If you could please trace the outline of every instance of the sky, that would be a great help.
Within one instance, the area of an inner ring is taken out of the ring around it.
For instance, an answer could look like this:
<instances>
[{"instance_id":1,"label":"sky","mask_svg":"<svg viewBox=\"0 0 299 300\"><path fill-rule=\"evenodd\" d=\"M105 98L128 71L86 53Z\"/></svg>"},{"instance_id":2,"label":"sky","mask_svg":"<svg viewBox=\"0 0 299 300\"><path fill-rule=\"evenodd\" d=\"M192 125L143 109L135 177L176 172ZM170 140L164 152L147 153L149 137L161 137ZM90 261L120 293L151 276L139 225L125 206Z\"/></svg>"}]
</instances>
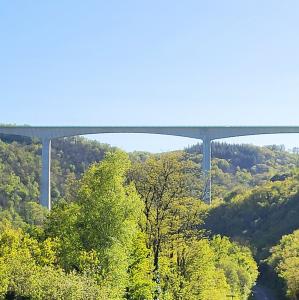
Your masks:
<instances>
[{"instance_id":1,"label":"sky","mask_svg":"<svg viewBox=\"0 0 299 300\"><path fill-rule=\"evenodd\" d=\"M275 0L227 1L128 0L94 1L62 0L42 1L0 0L0 123L39 125L123 126L130 125L183 125L187 126L230 125L299 125L299 0L280 1ZM87 136L129 150L143 150L156 152L182 148L197 142L193 139L153 135L125 134ZM229 139L228 142L263 144L285 144L288 149L299 145L299 134L239 138Z\"/></svg>"}]
</instances>

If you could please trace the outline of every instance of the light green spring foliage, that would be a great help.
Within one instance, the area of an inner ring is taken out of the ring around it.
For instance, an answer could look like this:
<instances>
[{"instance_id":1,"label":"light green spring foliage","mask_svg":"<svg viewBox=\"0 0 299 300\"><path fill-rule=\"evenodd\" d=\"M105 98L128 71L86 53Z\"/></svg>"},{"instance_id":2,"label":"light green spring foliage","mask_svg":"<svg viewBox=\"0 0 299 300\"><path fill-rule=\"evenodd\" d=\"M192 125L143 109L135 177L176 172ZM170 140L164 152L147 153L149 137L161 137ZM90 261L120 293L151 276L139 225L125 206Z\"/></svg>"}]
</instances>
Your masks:
<instances>
[{"instance_id":1,"label":"light green spring foliage","mask_svg":"<svg viewBox=\"0 0 299 300\"><path fill-rule=\"evenodd\" d=\"M38 199L39 193L39 186L37 181L39 160L38 156L36 155L38 150L38 145L33 145L29 146L21 145L15 142L8 144L0 140L0 175L1 173L0 182L0 204L2 208L9 208L13 207L15 210L20 211L25 200L26 201L31 201L34 199Z\"/></svg>"},{"instance_id":2,"label":"light green spring foliage","mask_svg":"<svg viewBox=\"0 0 299 300\"><path fill-rule=\"evenodd\" d=\"M222 269L216 267L216 255L208 240L204 240L194 241L186 248L185 258L184 275L186 280L182 290L182 299L187 299L194 300L198 299L207 300L211 300L226 299L226 295L228 295L230 291L229 286L226 281L225 275Z\"/></svg>"},{"instance_id":3,"label":"light green spring foliage","mask_svg":"<svg viewBox=\"0 0 299 300\"><path fill-rule=\"evenodd\" d=\"M202 223L208 209L206 205L196 198L192 197L195 188L194 183L194 164L185 161L183 152L174 152L158 156L149 157L143 162L136 162L130 176L134 179L138 191L142 197L145 207L147 244L152 253L152 258L154 267L153 278L155 282L154 298L165 300L196 300L227 299L227 295L233 294L236 299L247 299L258 275L257 267L248 248L238 246L225 238L217 237L210 241L204 237L204 232L198 229Z\"/></svg>"},{"instance_id":4,"label":"light green spring foliage","mask_svg":"<svg viewBox=\"0 0 299 300\"><path fill-rule=\"evenodd\" d=\"M169 289L175 286L174 282L169 282L170 273L175 276L175 271L167 271L173 267L168 265L168 257L173 257L177 251L176 247L179 247L186 237L201 234L196 230L192 230L192 226L201 223L202 203L193 197L191 197L191 190L193 186L194 178L191 171L194 170L194 164L184 160L184 156L182 152L173 152L168 154L163 154L159 156L149 156L145 162L137 161L134 165L130 173L130 177L135 183L138 192L141 196L144 203L144 214L146 219L145 228L145 232L147 236L147 247L151 250L153 267L153 279L155 283L154 296L155 299L169 295ZM162 254L167 250L167 255Z\"/></svg>"},{"instance_id":5,"label":"light green spring foliage","mask_svg":"<svg viewBox=\"0 0 299 300\"><path fill-rule=\"evenodd\" d=\"M183 300L187 299L194 300L200 299L203 300L214 299L212 300L224 299L229 292L229 285L228 285L223 271L217 268L215 261L215 254L208 240L203 239L201 240L197 240L189 241L180 247L182 251L176 251L174 257L170 257L167 253L162 253L160 260L161 292L160 299L166 300Z\"/></svg>"},{"instance_id":6,"label":"light green spring foliage","mask_svg":"<svg viewBox=\"0 0 299 300\"><path fill-rule=\"evenodd\" d=\"M135 300L151 300L153 292L155 286L153 280L152 281L153 276L152 272L153 268L152 257L151 251L146 246L146 236L144 232L140 232L133 238L133 246L129 258L129 265L128 269L129 281L127 288L126 299Z\"/></svg>"},{"instance_id":7,"label":"light green spring foliage","mask_svg":"<svg viewBox=\"0 0 299 300\"><path fill-rule=\"evenodd\" d=\"M287 296L291 299L299 299L299 230L296 230L291 234L283 236L278 245L271 248L271 255L268 259L268 263L275 269L279 276L285 281L286 285L286 292Z\"/></svg>"},{"instance_id":8,"label":"light green spring foliage","mask_svg":"<svg viewBox=\"0 0 299 300\"><path fill-rule=\"evenodd\" d=\"M235 295L235 299L247 299L250 293L252 288L256 281L258 274L257 265L250 252L249 248L232 243L227 237L223 237L219 236L214 236L210 243L213 250L215 254L216 260L216 267L223 270L228 284L229 284L231 294Z\"/></svg>"},{"instance_id":9,"label":"light green spring foliage","mask_svg":"<svg viewBox=\"0 0 299 300\"><path fill-rule=\"evenodd\" d=\"M59 259L64 269L69 270L76 269L95 278L102 290L105 290L107 299L122 299L126 293L126 287L130 291L129 296L133 299L144 299L151 293L151 282L148 275L150 268L147 249L145 247L145 240L142 236L139 224L143 223L143 204L136 192L133 184L125 185L125 176L130 166L130 162L126 154L122 152L115 152L106 156L105 160L100 163L92 165L84 175L80 183L77 202L68 204L64 203L57 206L51 212L47 231L49 235L57 237L61 244Z\"/></svg>"},{"instance_id":10,"label":"light green spring foliage","mask_svg":"<svg viewBox=\"0 0 299 300\"><path fill-rule=\"evenodd\" d=\"M23 232L21 229L14 229L9 222L2 222L0 230L0 298L4 300L6 293L20 297L39 300L50 299L57 300L70 299L97 299L99 294L99 289L93 280L85 276L79 275L74 272L67 274L60 268L55 267L57 242L51 239L47 239L43 242L39 242Z\"/></svg>"},{"instance_id":11,"label":"light green spring foliage","mask_svg":"<svg viewBox=\"0 0 299 300\"><path fill-rule=\"evenodd\" d=\"M239 246L235 243L231 242L226 238L217 236L212 239L193 239L189 240L184 243L180 242L180 247L170 255L170 251L164 251L161 255L160 272L162 281L161 288L162 288L161 299L178 299L183 300L187 299L216 300L221 299L225 300L227 295L234 295L234 299L244 300L247 299L258 276L257 265L247 247Z\"/></svg>"},{"instance_id":12,"label":"light green spring foliage","mask_svg":"<svg viewBox=\"0 0 299 300\"><path fill-rule=\"evenodd\" d=\"M40 192L39 187L41 164L41 146L40 141L24 137L11 136L0 134L0 206L5 209L13 207L23 218L24 204L28 201L38 201ZM52 200L56 201L66 196L67 191L65 187L66 178L80 177L92 162L102 160L105 152L115 150L108 145L98 143L94 141L89 141L81 137L71 137L73 138L54 139L52 142L51 189Z\"/></svg>"},{"instance_id":13,"label":"light green spring foliage","mask_svg":"<svg viewBox=\"0 0 299 300\"><path fill-rule=\"evenodd\" d=\"M0 232L0 296L11 292L18 296L34 299L91 299L116 300L120 299L137 300L210 300L227 299L227 294L234 294L236 299L245 300L257 276L256 266L248 249L236 245L225 238L217 237L211 240L205 238L204 232L198 228L207 212L207 206L195 197L197 189L193 163L185 160L183 153L176 152L155 157L149 156L145 163L138 162L131 171L129 178L134 180L141 199L137 193L133 184L126 177L131 164L126 154L117 151L107 155L104 161L93 165L88 169L79 183L75 182L73 186L78 186L77 196L73 188L67 201L60 201L52 210L46 221L45 233L33 230L44 222L45 214L33 203L26 204L25 218L27 223L7 212L0 213L2 228ZM30 236L20 229L14 229L18 224L38 238ZM10 216L13 226L5 221Z\"/></svg>"},{"instance_id":14,"label":"light green spring foliage","mask_svg":"<svg viewBox=\"0 0 299 300\"><path fill-rule=\"evenodd\" d=\"M285 151L280 146L256 147L249 145L230 145L223 143L212 143L213 152L212 172L213 180L213 196L222 198L237 187L244 189L258 185L270 179L274 174L287 172L296 165L298 166L298 156ZM38 201L39 195L40 163L41 146L38 140L32 140L27 138L0 134L0 206L6 208L12 206L23 218L23 204L28 201ZM79 137L69 137L71 138L53 139L52 144L52 161L51 170L52 180L51 184L52 188L51 192L53 201L57 201L62 198L69 200L67 178L79 178L88 168L91 163L102 160L106 151L114 151L115 148ZM196 162L197 166L196 172L200 174L202 157L198 145L185 150L189 154L185 158ZM130 157L133 161L140 160L144 161L150 153L130 153Z\"/></svg>"},{"instance_id":15,"label":"light green spring foliage","mask_svg":"<svg viewBox=\"0 0 299 300\"><path fill-rule=\"evenodd\" d=\"M214 234L227 235L235 239L249 243L256 249L256 255L257 259L265 259L269 254L269 249L278 242L284 234L292 232L299 227L299 220L298 216L299 204L299 194L298 190L299 178L298 173L294 172L294 174L283 181L270 182L256 188L239 193L233 197L226 203L221 203L210 210L209 216L205 221L205 227Z\"/></svg>"}]
</instances>

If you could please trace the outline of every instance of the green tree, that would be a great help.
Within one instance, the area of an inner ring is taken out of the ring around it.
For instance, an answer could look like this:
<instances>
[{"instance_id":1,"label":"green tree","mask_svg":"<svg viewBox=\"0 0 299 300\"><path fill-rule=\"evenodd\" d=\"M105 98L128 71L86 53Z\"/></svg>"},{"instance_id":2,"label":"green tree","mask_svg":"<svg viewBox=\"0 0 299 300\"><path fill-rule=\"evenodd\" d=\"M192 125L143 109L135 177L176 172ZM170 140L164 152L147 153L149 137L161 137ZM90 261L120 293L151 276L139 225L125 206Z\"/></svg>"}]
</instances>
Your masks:
<instances>
[{"instance_id":1,"label":"green tree","mask_svg":"<svg viewBox=\"0 0 299 300\"><path fill-rule=\"evenodd\" d=\"M271 255L267 261L276 271L281 278L285 281L286 285L286 293L290 298L295 300L299 299L299 230L295 230L292 234L286 235L282 237L279 243L270 249Z\"/></svg>"},{"instance_id":2,"label":"green tree","mask_svg":"<svg viewBox=\"0 0 299 300\"><path fill-rule=\"evenodd\" d=\"M79 185L78 197L75 202L62 203L57 205L51 212L47 230L47 234L58 238L60 242L60 260L63 267L67 270L75 269L91 275L96 278L101 287L107 289L110 299L122 299L128 286L134 291L139 290L130 279L129 268L139 263L134 261L133 251L137 251L134 241L140 233L140 226L143 221L142 218L143 204L136 192L133 184L125 185L126 174L130 166L130 162L126 154L122 152L115 152L107 155L102 162L92 165L84 175ZM140 271L140 277L147 277ZM141 262L137 268L142 268ZM137 273L131 272L132 277ZM136 279L136 285L140 284ZM144 293L148 293L147 288ZM141 258L137 255L136 259Z\"/></svg>"},{"instance_id":3,"label":"green tree","mask_svg":"<svg viewBox=\"0 0 299 300\"><path fill-rule=\"evenodd\" d=\"M255 261L252 256L250 249L246 247L237 245L237 244L232 242L226 237L214 236L210 243L210 244L214 251L216 259L215 260L217 269L223 269L226 279L226 280L230 287L230 294L234 295L236 299L247 299L256 281L258 274L257 265Z\"/></svg>"},{"instance_id":4,"label":"green tree","mask_svg":"<svg viewBox=\"0 0 299 300\"><path fill-rule=\"evenodd\" d=\"M226 299L226 295L228 295L230 291L223 269L217 268L216 261L216 254L207 239L203 239L199 241L192 241L188 246L184 258L183 274L186 280L182 290L182 297L177 299L187 299L194 300L198 299L207 300L211 300Z\"/></svg>"},{"instance_id":5,"label":"green tree","mask_svg":"<svg viewBox=\"0 0 299 300\"><path fill-rule=\"evenodd\" d=\"M145 231L148 237L147 245L153 252L154 280L157 284L155 296L157 299L161 292L160 282L161 278L160 265L160 260L163 248L171 239L171 235L175 240L189 233L196 235L197 231L192 231L190 226L195 226L194 222L195 218L197 223L201 223L199 216L200 212L198 208L202 205L199 200L191 198L192 192L192 188L196 179L192 173L196 166L191 162L185 160L182 152L175 152L167 154L163 154L159 156L151 156L144 162L140 161L136 162L131 172L130 177L135 183L137 189L144 203L144 214L146 218L146 224ZM188 223L188 219L194 221Z\"/></svg>"},{"instance_id":6,"label":"green tree","mask_svg":"<svg viewBox=\"0 0 299 300\"><path fill-rule=\"evenodd\" d=\"M52 239L47 239L41 242L31 237L20 229L14 229L8 221L2 221L0 228L0 298L3 299L7 296L13 297L19 299L35 299L39 300L48 299L59 300L63 299L72 300L95 299L100 299L100 292L96 283L93 279L86 276L77 274L73 272L68 274L64 272L61 268L57 268L55 264L57 257L57 242Z\"/></svg>"}]
</instances>

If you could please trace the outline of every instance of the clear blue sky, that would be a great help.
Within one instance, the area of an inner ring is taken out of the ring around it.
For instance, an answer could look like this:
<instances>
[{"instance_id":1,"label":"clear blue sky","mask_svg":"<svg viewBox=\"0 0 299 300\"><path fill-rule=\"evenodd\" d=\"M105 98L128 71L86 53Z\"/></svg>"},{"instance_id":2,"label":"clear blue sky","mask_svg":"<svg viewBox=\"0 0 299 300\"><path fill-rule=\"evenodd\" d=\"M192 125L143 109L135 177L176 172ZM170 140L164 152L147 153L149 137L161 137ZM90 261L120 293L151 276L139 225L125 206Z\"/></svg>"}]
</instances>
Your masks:
<instances>
[{"instance_id":1,"label":"clear blue sky","mask_svg":"<svg viewBox=\"0 0 299 300\"><path fill-rule=\"evenodd\" d=\"M1 113L0 123L8 123L38 125L299 125L299 0L205 1L148 0L124 1L66 1L16 1L2 0L0 4L0 95ZM179 148L195 142L190 139L142 135L101 135L99 140L130 149L158 151ZM263 144L272 143L285 144L289 147L299 145L299 135L242 138L233 141Z\"/></svg>"}]
</instances>

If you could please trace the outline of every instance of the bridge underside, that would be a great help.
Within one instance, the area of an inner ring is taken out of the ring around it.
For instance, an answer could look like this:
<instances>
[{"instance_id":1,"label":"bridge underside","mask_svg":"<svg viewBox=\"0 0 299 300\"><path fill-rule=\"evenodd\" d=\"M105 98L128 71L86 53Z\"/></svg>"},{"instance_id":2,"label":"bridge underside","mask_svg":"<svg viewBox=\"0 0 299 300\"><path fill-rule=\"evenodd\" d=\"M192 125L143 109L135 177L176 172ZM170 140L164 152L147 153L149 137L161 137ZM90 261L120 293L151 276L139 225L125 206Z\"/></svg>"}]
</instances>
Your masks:
<instances>
[{"instance_id":1,"label":"bridge underside","mask_svg":"<svg viewBox=\"0 0 299 300\"><path fill-rule=\"evenodd\" d=\"M51 210L51 177L50 173L51 161L51 140L56 138L90 134L111 133L140 133L168 135L192 138L203 140L203 171L206 188L204 199L207 203L211 203L211 178L210 174L211 166L211 141L218 139L242 136L266 134L299 133L299 126L249 126L245 127L239 126L232 126L228 127L224 126L150 126L143 127L139 126L115 127L116 126L92 127L68 127L62 126L58 127L22 126L0 126L0 133L4 134L25 136L40 139L42 143L42 165L41 188L41 194L40 203Z\"/></svg>"}]
</instances>

